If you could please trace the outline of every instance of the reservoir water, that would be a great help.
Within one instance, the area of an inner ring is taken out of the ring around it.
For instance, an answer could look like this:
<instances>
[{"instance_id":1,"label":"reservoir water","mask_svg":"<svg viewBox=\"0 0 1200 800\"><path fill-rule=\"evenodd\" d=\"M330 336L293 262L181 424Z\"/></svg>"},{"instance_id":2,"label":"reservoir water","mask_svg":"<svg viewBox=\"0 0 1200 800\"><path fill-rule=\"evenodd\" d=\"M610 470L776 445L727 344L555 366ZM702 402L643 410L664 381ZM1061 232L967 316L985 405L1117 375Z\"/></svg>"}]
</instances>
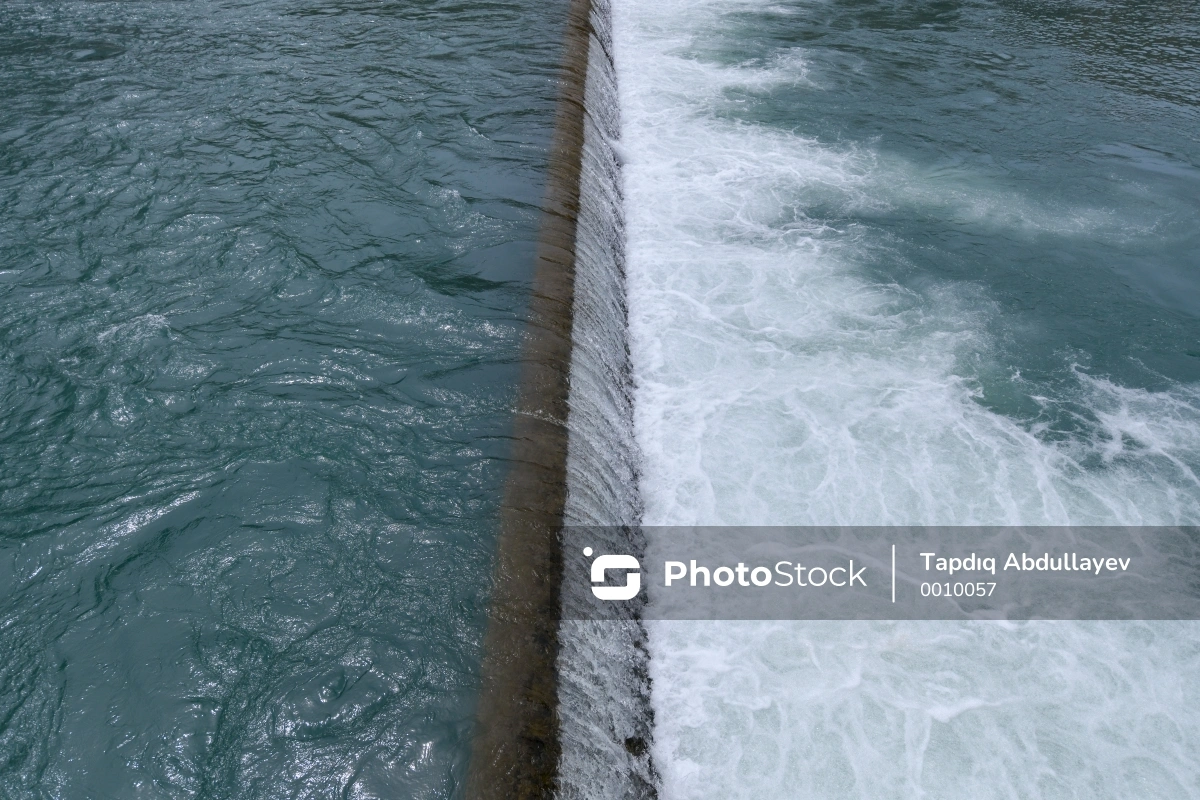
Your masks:
<instances>
[{"instance_id":1,"label":"reservoir water","mask_svg":"<svg viewBox=\"0 0 1200 800\"><path fill-rule=\"evenodd\" d=\"M0 792L4 798L383 798L455 796L465 773L494 536L555 98L565 4L525 2L364 2L357 0L15 1L0 4Z\"/></svg>"},{"instance_id":2,"label":"reservoir water","mask_svg":"<svg viewBox=\"0 0 1200 800\"><path fill-rule=\"evenodd\" d=\"M1200 11L1194 3L1143 4L1110 0L984 0L862 3L851 0L614 0L614 47L621 111L634 412L646 524L677 524L1198 524L1200 517ZM649 624L657 769L663 798L1032 797L1196 797L1199 792L1200 629L1193 623L655 623Z\"/></svg>"}]
</instances>

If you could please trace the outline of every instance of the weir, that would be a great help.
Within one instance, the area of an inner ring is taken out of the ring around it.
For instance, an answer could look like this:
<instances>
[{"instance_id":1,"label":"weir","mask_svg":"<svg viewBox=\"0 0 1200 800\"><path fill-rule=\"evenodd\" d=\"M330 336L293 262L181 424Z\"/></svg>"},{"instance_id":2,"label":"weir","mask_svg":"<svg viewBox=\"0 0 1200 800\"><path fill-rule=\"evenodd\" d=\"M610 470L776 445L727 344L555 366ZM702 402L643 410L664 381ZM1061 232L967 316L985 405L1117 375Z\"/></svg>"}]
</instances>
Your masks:
<instances>
[{"instance_id":1,"label":"weir","mask_svg":"<svg viewBox=\"0 0 1200 800\"><path fill-rule=\"evenodd\" d=\"M502 507L475 736L465 788L467 798L654 797L656 779L649 752L651 726L645 633L639 618L594 622L562 622L562 592L564 524L606 526L608 540L595 543L609 552L641 553L636 449L634 445L624 279L624 232L619 161L614 143L620 133L608 0L571 0L565 35L562 77L523 361L523 372L514 425L512 462Z\"/></svg>"},{"instance_id":2,"label":"weir","mask_svg":"<svg viewBox=\"0 0 1200 800\"><path fill-rule=\"evenodd\" d=\"M581 162L570 396L566 523L574 528L564 557L576 564L571 574L588 574L582 544L599 553L642 555L645 549L640 530L642 508L638 488L638 452L635 444L625 276L625 229L621 166L616 143L620 136L620 110L613 53L610 0L593 0L585 91L584 145ZM560 766L558 795L563 798L642 798L655 796L657 780L650 753L652 726L646 633L636 612L623 611L601 621L571 610L587 606L575 606L585 586L564 586L559 663Z\"/></svg>"}]
</instances>

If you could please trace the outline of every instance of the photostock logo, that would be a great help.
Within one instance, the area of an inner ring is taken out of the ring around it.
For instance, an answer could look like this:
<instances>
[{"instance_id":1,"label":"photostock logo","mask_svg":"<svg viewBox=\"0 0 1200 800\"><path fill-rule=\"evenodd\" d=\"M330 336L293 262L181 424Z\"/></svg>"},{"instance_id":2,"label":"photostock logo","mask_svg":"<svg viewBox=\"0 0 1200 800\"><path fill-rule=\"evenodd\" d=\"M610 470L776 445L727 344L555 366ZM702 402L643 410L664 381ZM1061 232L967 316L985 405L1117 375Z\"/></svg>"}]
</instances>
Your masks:
<instances>
[{"instance_id":1,"label":"photostock logo","mask_svg":"<svg viewBox=\"0 0 1200 800\"><path fill-rule=\"evenodd\" d=\"M632 599L640 590L640 564L635 557L628 555L600 555L592 562L591 571L592 592L598 599L616 601ZM604 586L605 572L610 569L634 570L626 573L626 582L624 586ZM594 551L590 546L583 549L584 556L591 557Z\"/></svg>"}]
</instances>

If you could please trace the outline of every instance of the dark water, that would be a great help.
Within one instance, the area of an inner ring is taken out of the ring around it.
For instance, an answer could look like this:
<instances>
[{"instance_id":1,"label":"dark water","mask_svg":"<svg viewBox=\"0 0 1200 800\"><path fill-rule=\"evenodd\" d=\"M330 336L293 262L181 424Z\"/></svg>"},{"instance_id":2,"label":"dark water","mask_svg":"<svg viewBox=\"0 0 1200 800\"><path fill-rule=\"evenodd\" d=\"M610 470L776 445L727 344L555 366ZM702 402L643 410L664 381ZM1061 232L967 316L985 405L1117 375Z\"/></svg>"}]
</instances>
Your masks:
<instances>
[{"instance_id":1,"label":"dark water","mask_svg":"<svg viewBox=\"0 0 1200 800\"><path fill-rule=\"evenodd\" d=\"M453 795L465 768L494 527L554 96L563 3L304 0L129 2L8 2L0 6L0 797L126 798L441 797Z\"/></svg>"}]
</instances>

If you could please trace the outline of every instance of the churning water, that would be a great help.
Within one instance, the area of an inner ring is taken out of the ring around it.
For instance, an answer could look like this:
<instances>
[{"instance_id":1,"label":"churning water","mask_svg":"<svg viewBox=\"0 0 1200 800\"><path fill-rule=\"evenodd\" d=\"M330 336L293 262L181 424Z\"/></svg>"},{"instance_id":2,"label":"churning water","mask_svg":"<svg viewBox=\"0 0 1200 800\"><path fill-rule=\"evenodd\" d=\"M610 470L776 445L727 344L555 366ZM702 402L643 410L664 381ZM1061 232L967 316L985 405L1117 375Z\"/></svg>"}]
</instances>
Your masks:
<instances>
[{"instance_id":1,"label":"churning water","mask_svg":"<svg viewBox=\"0 0 1200 800\"><path fill-rule=\"evenodd\" d=\"M1200 9L1193 3L1044 0L861 3L842 0L614 0L614 22L626 198L628 289L636 438L643 458L641 485L646 524L1198 524L1200 515ZM1195 624L658 623L649 626L656 758L665 798L1030 797L1200 796L1200 633Z\"/></svg>"},{"instance_id":2,"label":"churning water","mask_svg":"<svg viewBox=\"0 0 1200 800\"><path fill-rule=\"evenodd\" d=\"M495 527L555 98L564 3L339 0L9 1L0 12L0 798L441 798L455 794L465 768Z\"/></svg>"}]
</instances>

